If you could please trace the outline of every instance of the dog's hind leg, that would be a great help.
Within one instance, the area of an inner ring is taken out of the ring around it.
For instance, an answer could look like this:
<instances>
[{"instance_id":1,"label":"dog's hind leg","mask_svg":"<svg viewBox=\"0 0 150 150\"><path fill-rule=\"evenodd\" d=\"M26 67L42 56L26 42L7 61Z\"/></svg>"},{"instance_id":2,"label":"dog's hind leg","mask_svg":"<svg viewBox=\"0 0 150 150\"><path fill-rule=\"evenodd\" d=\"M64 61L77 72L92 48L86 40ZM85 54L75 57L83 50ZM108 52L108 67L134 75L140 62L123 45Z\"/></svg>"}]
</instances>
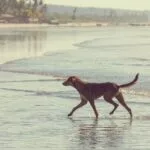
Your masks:
<instances>
[{"instance_id":1,"label":"dog's hind leg","mask_svg":"<svg viewBox=\"0 0 150 150\"><path fill-rule=\"evenodd\" d=\"M104 100L109 103L113 105L114 107L114 109L108 114L112 115L119 105L112 100L113 96L109 95L111 94L106 93L104 96Z\"/></svg>"},{"instance_id":2,"label":"dog's hind leg","mask_svg":"<svg viewBox=\"0 0 150 150\"><path fill-rule=\"evenodd\" d=\"M116 98L120 103L129 113L131 118L132 118L132 111L131 110L127 105L124 100L124 98L121 92L116 96L115 95Z\"/></svg>"},{"instance_id":3,"label":"dog's hind leg","mask_svg":"<svg viewBox=\"0 0 150 150\"><path fill-rule=\"evenodd\" d=\"M69 112L68 116L73 116L71 115L75 112L74 111L83 106L88 103L87 102L87 101L82 99L80 103L75 107L74 107L70 113Z\"/></svg>"}]
</instances>

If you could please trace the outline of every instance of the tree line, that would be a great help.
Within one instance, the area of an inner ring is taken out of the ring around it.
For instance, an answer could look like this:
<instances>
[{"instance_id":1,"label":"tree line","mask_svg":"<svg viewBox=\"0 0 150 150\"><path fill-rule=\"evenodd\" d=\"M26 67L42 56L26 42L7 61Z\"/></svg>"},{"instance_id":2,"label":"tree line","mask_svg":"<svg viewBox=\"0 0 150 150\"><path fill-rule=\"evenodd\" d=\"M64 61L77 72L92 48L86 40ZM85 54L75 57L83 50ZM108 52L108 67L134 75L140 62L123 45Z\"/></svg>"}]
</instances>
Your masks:
<instances>
[{"instance_id":1,"label":"tree line","mask_svg":"<svg viewBox=\"0 0 150 150\"><path fill-rule=\"evenodd\" d=\"M66 22L69 21L76 21L74 22L81 21L90 21L103 22L116 23L114 24L125 23L132 23L149 22L150 18L150 11L146 11L130 10L119 9L103 8L85 7L80 7L66 6L54 5L50 4L52 5L47 5L47 11L48 15L52 18L58 18L58 19L63 21L66 20Z\"/></svg>"},{"instance_id":2,"label":"tree line","mask_svg":"<svg viewBox=\"0 0 150 150\"><path fill-rule=\"evenodd\" d=\"M19 18L25 19L30 18L38 18L39 20L43 20L44 18L45 12L46 14L46 9L47 5L43 3L43 0L0 0L0 15L5 14L9 14Z\"/></svg>"}]
</instances>

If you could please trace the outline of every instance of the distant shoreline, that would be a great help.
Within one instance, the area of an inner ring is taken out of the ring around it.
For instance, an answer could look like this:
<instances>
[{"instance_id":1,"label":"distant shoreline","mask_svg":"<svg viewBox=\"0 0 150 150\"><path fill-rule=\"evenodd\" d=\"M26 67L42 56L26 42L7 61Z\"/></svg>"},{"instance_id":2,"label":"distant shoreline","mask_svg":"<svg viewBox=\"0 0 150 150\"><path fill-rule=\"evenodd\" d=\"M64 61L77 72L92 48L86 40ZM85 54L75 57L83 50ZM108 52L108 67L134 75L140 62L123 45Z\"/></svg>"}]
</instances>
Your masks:
<instances>
[{"instance_id":1,"label":"distant shoreline","mask_svg":"<svg viewBox=\"0 0 150 150\"><path fill-rule=\"evenodd\" d=\"M102 22L72 22L74 23L58 24L59 25L53 24L45 24L47 23L43 24L26 24L6 23L7 24L3 23L0 23L0 29L7 28L32 28L47 27L100 27L115 26L131 26L135 27L142 26L150 26L150 24L148 23L135 23L129 24L131 23L114 24Z\"/></svg>"},{"instance_id":2,"label":"distant shoreline","mask_svg":"<svg viewBox=\"0 0 150 150\"><path fill-rule=\"evenodd\" d=\"M47 27L50 25L48 24L13 24L9 23L11 24L7 23L9 24L5 23L7 24L0 24L0 28L26 28L39 27Z\"/></svg>"},{"instance_id":3,"label":"distant shoreline","mask_svg":"<svg viewBox=\"0 0 150 150\"><path fill-rule=\"evenodd\" d=\"M8 23L4 24L6 23L1 23L0 26L0 28L26 28L41 27L94 27L107 26L107 23L103 23L89 22L73 22L73 23L57 24L18 24Z\"/></svg>"},{"instance_id":4,"label":"distant shoreline","mask_svg":"<svg viewBox=\"0 0 150 150\"><path fill-rule=\"evenodd\" d=\"M3 28L32 28L36 27L34 28L43 27L99 27L114 26L119 26L115 24L111 24L106 22L67 22L69 23L66 23L62 24L64 23L56 24L45 24L47 23L43 24L25 24L9 23L0 23L0 29Z\"/></svg>"}]
</instances>

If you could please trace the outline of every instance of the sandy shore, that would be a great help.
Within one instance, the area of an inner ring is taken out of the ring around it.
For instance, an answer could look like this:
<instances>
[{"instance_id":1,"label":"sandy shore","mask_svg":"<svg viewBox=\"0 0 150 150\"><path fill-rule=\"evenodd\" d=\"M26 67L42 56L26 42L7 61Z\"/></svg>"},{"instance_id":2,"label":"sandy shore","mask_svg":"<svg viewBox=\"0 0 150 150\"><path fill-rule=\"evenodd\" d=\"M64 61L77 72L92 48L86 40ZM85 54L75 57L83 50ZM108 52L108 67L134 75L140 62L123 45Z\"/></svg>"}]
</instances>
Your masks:
<instances>
[{"instance_id":1,"label":"sandy shore","mask_svg":"<svg viewBox=\"0 0 150 150\"><path fill-rule=\"evenodd\" d=\"M0 24L0 28L26 28L41 27L97 27L104 26L108 26L108 23L94 22L76 22L78 23L74 22L76 23L69 23L56 25L50 24L2 24L4 23Z\"/></svg>"},{"instance_id":2,"label":"sandy shore","mask_svg":"<svg viewBox=\"0 0 150 150\"><path fill-rule=\"evenodd\" d=\"M138 26L149 26L149 24L143 23L135 24L121 23L117 24L105 22L67 22L69 23L54 25L56 24L45 24L47 23L43 24L10 24L12 23L8 24L0 24L0 29L3 28L1 29L6 28L32 28L47 27L100 27L115 26L135 26L133 27Z\"/></svg>"},{"instance_id":3,"label":"sandy shore","mask_svg":"<svg viewBox=\"0 0 150 150\"><path fill-rule=\"evenodd\" d=\"M0 24L0 28L25 28L38 27L47 27L50 25L46 24Z\"/></svg>"}]
</instances>

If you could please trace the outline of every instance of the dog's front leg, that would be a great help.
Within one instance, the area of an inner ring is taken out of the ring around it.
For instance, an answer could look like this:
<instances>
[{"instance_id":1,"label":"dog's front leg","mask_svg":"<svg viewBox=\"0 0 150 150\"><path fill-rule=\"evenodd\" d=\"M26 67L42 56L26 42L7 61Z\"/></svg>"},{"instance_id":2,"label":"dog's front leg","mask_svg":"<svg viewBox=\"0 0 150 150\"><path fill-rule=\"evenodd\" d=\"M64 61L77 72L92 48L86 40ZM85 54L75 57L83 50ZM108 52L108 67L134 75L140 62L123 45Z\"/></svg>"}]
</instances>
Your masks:
<instances>
[{"instance_id":1,"label":"dog's front leg","mask_svg":"<svg viewBox=\"0 0 150 150\"><path fill-rule=\"evenodd\" d=\"M98 118L98 113L96 109L96 107L94 101L95 100L89 100L89 102L91 106L92 107L96 117L97 120Z\"/></svg>"},{"instance_id":2,"label":"dog's front leg","mask_svg":"<svg viewBox=\"0 0 150 150\"><path fill-rule=\"evenodd\" d=\"M77 106L72 109L72 111L67 115L69 116L73 116L71 115L75 112L74 111L83 106L88 103L87 102L87 101L82 99L80 103L80 104L77 105Z\"/></svg>"}]
</instances>

